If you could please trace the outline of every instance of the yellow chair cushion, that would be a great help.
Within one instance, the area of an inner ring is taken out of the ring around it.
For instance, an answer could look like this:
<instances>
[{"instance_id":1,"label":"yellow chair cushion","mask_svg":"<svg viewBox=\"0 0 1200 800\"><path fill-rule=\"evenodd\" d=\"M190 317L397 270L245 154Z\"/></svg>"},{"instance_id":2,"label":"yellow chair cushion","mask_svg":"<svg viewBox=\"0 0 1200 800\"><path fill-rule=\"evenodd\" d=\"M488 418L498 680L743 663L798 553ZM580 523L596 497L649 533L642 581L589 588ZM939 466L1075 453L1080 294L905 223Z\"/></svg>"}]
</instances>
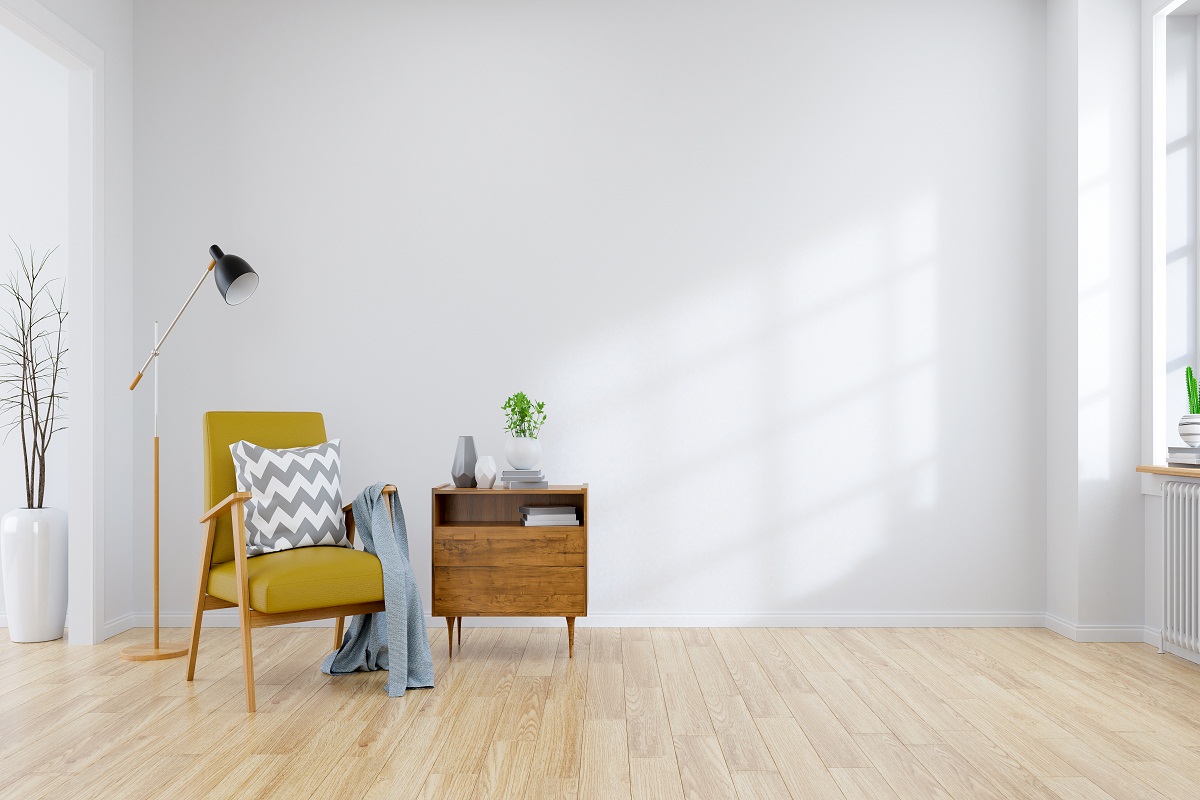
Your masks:
<instances>
[{"instance_id":1,"label":"yellow chair cushion","mask_svg":"<svg viewBox=\"0 0 1200 800\"><path fill-rule=\"evenodd\" d=\"M278 613L316 609L325 607L383 601L383 577L380 561L375 555L345 547L315 546L295 549L248 558L247 562L250 603L252 609L266 613ZM228 602L238 603L235 562L230 561L211 567L207 593Z\"/></svg>"}]
</instances>

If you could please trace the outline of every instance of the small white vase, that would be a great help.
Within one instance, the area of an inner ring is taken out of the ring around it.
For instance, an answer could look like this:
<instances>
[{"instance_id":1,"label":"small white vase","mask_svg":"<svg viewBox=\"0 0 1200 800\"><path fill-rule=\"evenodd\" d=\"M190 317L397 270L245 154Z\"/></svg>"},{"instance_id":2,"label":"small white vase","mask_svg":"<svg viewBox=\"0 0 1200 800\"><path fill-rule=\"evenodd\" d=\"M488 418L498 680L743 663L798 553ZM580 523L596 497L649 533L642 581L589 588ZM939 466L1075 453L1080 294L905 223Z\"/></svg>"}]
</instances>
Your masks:
<instances>
[{"instance_id":1,"label":"small white vase","mask_svg":"<svg viewBox=\"0 0 1200 800\"><path fill-rule=\"evenodd\" d=\"M1187 414L1182 417L1178 426L1178 432L1183 442L1190 447L1200 447L1200 414Z\"/></svg>"},{"instance_id":2,"label":"small white vase","mask_svg":"<svg viewBox=\"0 0 1200 800\"><path fill-rule=\"evenodd\" d=\"M51 508L35 509L20 508L9 512L0 521L0 565L3 573L4 595L9 637L14 642L39 642L60 639L64 634L67 600L67 572L68 522L65 510Z\"/></svg>"},{"instance_id":3,"label":"small white vase","mask_svg":"<svg viewBox=\"0 0 1200 800\"><path fill-rule=\"evenodd\" d=\"M541 457L541 444L536 438L520 437L515 437L508 440L505 447L505 458L512 469L534 469L538 467Z\"/></svg>"},{"instance_id":4,"label":"small white vase","mask_svg":"<svg viewBox=\"0 0 1200 800\"><path fill-rule=\"evenodd\" d=\"M497 475L497 468L494 458L490 456L483 456L478 458L475 468L475 476L478 488L483 489L490 489L494 486Z\"/></svg>"}]
</instances>

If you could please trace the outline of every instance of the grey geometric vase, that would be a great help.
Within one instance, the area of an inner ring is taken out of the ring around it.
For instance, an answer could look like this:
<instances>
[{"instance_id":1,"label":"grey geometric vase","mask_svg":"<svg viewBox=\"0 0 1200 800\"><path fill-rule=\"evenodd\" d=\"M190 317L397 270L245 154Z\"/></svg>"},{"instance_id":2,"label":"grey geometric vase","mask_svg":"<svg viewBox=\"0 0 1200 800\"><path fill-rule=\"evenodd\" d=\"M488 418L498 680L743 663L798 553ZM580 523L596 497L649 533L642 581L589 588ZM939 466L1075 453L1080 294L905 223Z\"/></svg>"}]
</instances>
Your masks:
<instances>
[{"instance_id":1,"label":"grey geometric vase","mask_svg":"<svg viewBox=\"0 0 1200 800\"><path fill-rule=\"evenodd\" d=\"M451 474L454 484L458 488L471 488L476 487L475 469L477 461L477 456L472 436L460 436L458 442L454 459L451 470Z\"/></svg>"}]
</instances>

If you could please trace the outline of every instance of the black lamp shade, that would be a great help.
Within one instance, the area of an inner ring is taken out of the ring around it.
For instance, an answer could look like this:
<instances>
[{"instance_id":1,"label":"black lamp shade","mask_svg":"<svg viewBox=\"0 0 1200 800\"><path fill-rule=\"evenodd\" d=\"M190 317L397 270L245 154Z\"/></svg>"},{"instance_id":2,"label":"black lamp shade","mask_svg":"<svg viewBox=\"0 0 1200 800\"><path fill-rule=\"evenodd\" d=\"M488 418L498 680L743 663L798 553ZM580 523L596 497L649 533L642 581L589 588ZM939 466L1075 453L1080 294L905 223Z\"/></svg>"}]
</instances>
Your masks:
<instances>
[{"instance_id":1,"label":"black lamp shade","mask_svg":"<svg viewBox=\"0 0 1200 800\"><path fill-rule=\"evenodd\" d=\"M245 260L235 255L225 254L216 244L210 248L210 254L216 262L214 269L217 287L228 305L237 305L248 299L254 292L259 282L259 277Z\"/></svg>"}]
</instances>

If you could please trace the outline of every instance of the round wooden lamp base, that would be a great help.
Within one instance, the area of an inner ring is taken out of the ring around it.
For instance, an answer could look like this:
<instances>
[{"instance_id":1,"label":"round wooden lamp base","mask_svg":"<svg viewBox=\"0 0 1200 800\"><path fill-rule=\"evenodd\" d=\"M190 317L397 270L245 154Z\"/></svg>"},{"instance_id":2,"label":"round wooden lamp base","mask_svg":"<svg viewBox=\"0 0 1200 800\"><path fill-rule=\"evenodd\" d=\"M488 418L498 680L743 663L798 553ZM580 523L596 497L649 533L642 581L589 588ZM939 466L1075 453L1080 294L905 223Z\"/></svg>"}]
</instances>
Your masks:
<instances>
[{"instance_id":1,"label":"round wooden lamp base","mask_svg":"<svg viewBox=\"0 0 1200 800\"><path fill-rule=\"evenodd\" d=\"M189 645L182 643L162 642L157 648L150 644L135 645L124 648L120 653L122 659L130 661L152 661L176 658L186 655L189 651Z\"/></svg>"}]
</instances>

